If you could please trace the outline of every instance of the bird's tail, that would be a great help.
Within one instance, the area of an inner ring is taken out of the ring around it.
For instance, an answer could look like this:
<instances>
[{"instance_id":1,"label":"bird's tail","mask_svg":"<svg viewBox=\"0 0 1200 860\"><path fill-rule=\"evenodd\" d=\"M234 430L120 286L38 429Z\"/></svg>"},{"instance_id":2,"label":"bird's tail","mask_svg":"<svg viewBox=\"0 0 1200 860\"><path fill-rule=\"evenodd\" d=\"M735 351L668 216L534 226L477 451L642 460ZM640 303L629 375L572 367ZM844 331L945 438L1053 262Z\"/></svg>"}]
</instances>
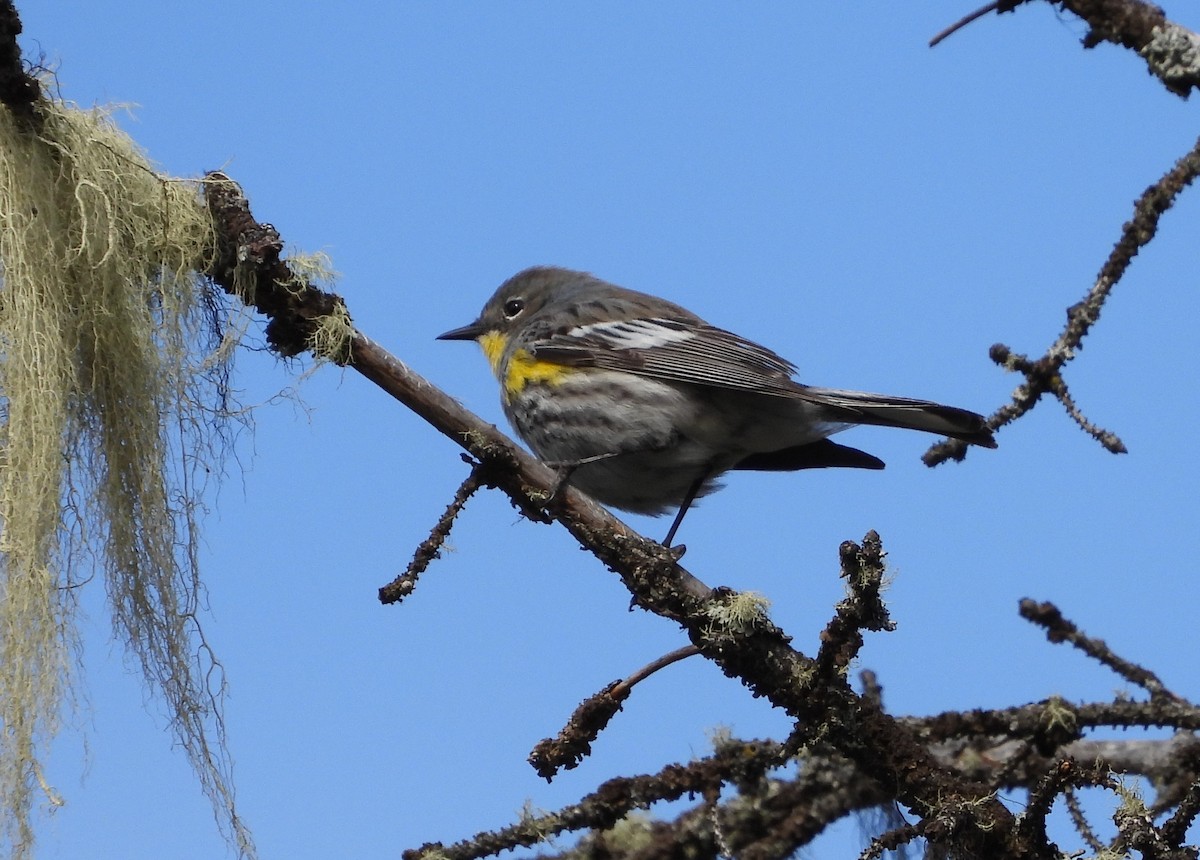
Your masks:
<instances>
[{"instance_id":1,"label":"bird's tail","mask_svg":"<svg viewBox=\"0 0 1200 860\"><path fill-rule=\"evenodd\" d=\"M947 436L984 447L995 448L996 443L984 417L968 410L946 406L929 401L846 390L802 386L795 396L826 408L830 421L851 424L867 424L918 430Z\"/></svg>"}]
</instances>

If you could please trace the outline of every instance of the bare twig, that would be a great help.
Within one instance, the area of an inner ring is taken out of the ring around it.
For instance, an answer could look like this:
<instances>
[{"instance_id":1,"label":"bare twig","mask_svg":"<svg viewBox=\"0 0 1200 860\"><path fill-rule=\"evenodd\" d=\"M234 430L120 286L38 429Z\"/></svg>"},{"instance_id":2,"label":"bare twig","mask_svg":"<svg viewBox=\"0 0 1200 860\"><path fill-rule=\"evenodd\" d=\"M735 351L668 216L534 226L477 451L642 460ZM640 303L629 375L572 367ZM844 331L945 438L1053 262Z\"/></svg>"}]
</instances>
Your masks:
<instances>
[{"instance_id":1,"label":"bare twig","mask_svg":"<svg viewBox=\"0 0 1200 860\"><path fill-rule=\"evenodd\" d=\"M645 588L633 588L646 605L670 616L680 611L679 601L707 600L712 590L686 572L663 546L637 534L587 497L568 486L550 496L558 476L496 429L422 378L360 331L352 331L347 363L465 449L487 470L484 482L501 488L527 515L544 518L540 500L550 499L551 512L586 548L628 580L638 580ZM280 257L284 242L272 226L255 221L243 192L223 174L211 174L205 190L218 232L219 250L210 274L218 285L268 316L267 342L282 355L294 355L308 348L319 320L344 310L342 298L302 282Z\"/></svg>"},{"instance_id":2,"label":"bare twig","mask_svg":"<svg viewBox=\"0 0 1200 860\"><path fill-rule=\"evenodd\" d=\"M1183 700L1167 689L1154 673L1115 654L1103 640L1092 638L1080 631L1075 624L1065 618L1054 604L1047 602L1039 603L1027 598L1021 601L1019 610L1022 617L1044 628L1049 642L1056 643L1067 642L1107 667L1128 681L1148 691L1152 698L1179 702Z\"/></svg>"},{"instance_id":3,"label":"bare twig","mask_svg":"<svg viewBox=\"0 0 1200 860\"><path fill-rule=\"evenodd\" d=\"M1064 802L1076 831L1084 842L1093 853L1098 854L1108 848L1099 838L1085 816L1074 788L1070 787L1063 791Z\"/></svg>"},{"instance_id":4,"label":"bare twig","mask_svg":"<svg viewBox=\"0 0 1200 860\"><path fill-rule=\"evenodd\" d=\"M904 846L924 836L924 827L919 824L904 824L874 838L869 845L860 855L860 860L879 860L886 852L896 852Z\"/></svg>"},{"instance_id":5,"label":"bare twig","mask_svg":"<svg viewBox=\"0 0 1200 860\"><path fill-rule=\"evenodd\" d=\"M876 708L883 709L883 688L875 672L865 668L860 673L861 694L865 702Z\"/></svg>"},{"instance_id":6,"label":"bare twig","mask_svg":"<svg viewBox=\"0 0 1200 860\"><path fill-rule=\"evenodd\" d=\"M1189 829L1200 814L1200 779L1194 781L1181 801L1172 817L1162 824L1162 835L1172 848L1179 848L1183 843Z\"/></svg>"},{"instance_id":7,"label":"bare twig","mask_svg":"<svg viewBox=\"0 0 1200 860\"><path fill-rule=\"evenodd\" d=\"M1064 366L1075 357L1085 337L1096 322L1107 299L1138 253L1155 236L1160 218L1174 203L1180 193L1200 175L1200 138L1180 160L1156 182L1147 188L1136 202L1132 219L1124 225L1121 235L1086 296L1068 311L1068 322L1063 331L1042 357L1034 362L1003 344L995 344L990 351L992 359L1007 370L1022 373L1026 381L1017 388L1010 403L1000 408L989 417L988 426L998 429L1025 415L1047 392L1061 398L1073 418L1111 451L1122 454L1126 448L1116 436L1089 423L1069 398L1061 376ZM950 459L961 460L966 454L967 445L956 440L946 440L931 447L922 458L926 465L933 466Z\"/></svg>"},{"instance_id":8,"label":"bare twig","mask_svg":"<svg viewBox=\"0 0 1200 860\"><path fill-rule=\"evenodd\" d=\"M1053 376L1048 382L1050 392L1054 394L1069 415L1081 429L1097 441L1110 453L1123 454L1129 452L1122 440L1115 434L1098 426L1085 417L1075 403L1068 390L1066 383L1061 376Z\"/></svg>"},{"instance_id":9,"label":"bare twig","mask_svg":"<svg viewBox=\"0 0 1200 860\"><path fill-rule=\"evenodd\" d=\"M682 660L696 655L700 653L699 649L692 645L688 645L672 651L660 657L633 673L618 685L621 689L631 691L632 687L664 668Z\"/></svg>"},{"instance_id":10,"label":"bare twig","mask_svg":"<svg viewBox=\"0 0 1200 860\"><path fill-rule=\"evenodd\" d=\"M556 737L542 740L533 748L528 760L538 774L549 781L562 769L574 769L590 752L592 743L630 695L634 686L666 666L700 653L699 649L691 644L673 651L646 665L623 680L612 683L580 704Z\"/></svg>"},{"instance_id":11,"label":"bare twig","mask_svg":"<svg viewBox=\"0 0 1200 860\"><path fill-rule=\"evenodd\" d=\"M620 709L631 690L620 681L616 681L591 696L579 705L556 737L544 739L536 744L527 759L538 775L550 782L562 769L574 769L591 751L591 744Z\"/></svg>"},{"instance_id":12,"label":"bare twig","mask_svg":"<svg viewBox=\"0 0 1200 860\"><path fill-rule=\"evenodd\" d=\"M995 0L964 16L935 35L929 42L929 47L935 47L941 42L959 30L987 14L994 11L998 12L1011 11L1021 0L1014 2L1005 2L1005 0Z\"/></svg>"},{"instance_id":13,"label":"bare twig","mask_svg":"<svg viewBox=\"0 0 1200 860\"><path fill-rule=\"evenodd\" d=\"M478 490L482 483L477 464L457 490L454 497L427 537L417 548L406 570L390 583L379 588L379 601L385 605L399 602L412 593L418 579L432 560L440 556L441 549L449 535L454 522L470 497Z\"/></svg>"},{"instance_id":14,"label":"bare twig","mask_svg":"<svg viewBox=\"0 0 1200 860\"><path fill-rule=\"evenodd\" d=\"M1030 841L1041 841L1045 856L1062 856L1062 852L1046 836L1047 829L1046 820L1057 797L1074 787L1087 786L1100 786L1111 787L1113 783L1104 765L1079 766L1072 757L1066 757L1057 761L1031 788L1028 802L1018 825Z\"/></svg>"}]
</instances>

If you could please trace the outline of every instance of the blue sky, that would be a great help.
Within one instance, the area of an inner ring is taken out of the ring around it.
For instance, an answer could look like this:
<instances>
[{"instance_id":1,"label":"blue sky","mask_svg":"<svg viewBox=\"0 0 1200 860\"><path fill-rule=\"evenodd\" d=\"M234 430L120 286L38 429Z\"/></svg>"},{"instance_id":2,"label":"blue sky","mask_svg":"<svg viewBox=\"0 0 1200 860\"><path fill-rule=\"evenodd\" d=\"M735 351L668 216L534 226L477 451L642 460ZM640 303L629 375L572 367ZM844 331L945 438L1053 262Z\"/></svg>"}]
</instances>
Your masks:
<instances>
[{"instance_id":1,"label":"blue sky","mask_svg":"<svg viewBox=\"0 0 1200 860\"><path fill-rule=\"evenodd\" d=\"M669 298L794 360L803 382L925 397L990 413L1017 385L986 358L994 341L1040 355L1095 276L1136 196L1195 141L1195 106L1165 93L1128 50L1080 50L1083 25L1041 6L977 22L932 51L926 40L977 2L869 3L356 4L236 2L103 4L38 0L22 4L25 49L57 67L63 95L79 103L135 104L121 123L164 169L186 176L221 166L243 184L256 212L298 248L329 252L357 326L487 419L504 424L493 380L474 346L434 341L434 335L469 321L499 282L532 263L563 264ZM402 569L466 472L455 447L352 372L325 367L299 387L304 405L266 404L208 518L203 561L210 607L206 630L229 675L228 723L240 801L265 858L388 857L429 840L451 841L510 823L523 803L554 810L615 775L645 772L704 753L711 728L779 738L787 721L701 660L686 661L642 685L581 767L546 785L524 761L534 742L556 731L580 699L685 641L672 623L628 608L628 594L562 530L523 522L499 494L473 498L452 536L453 552L433 566L405 604L381 608L375 590ZM1139 256L1066 377L1082 410L1126 440L1128 456L1106 454L1049 401L998 437L1000 447L930 471L918 462L931 437L864 427L840 439L886 459L887 471L735 476L684 522L688 569L707 582L767 594L774 619L810 653L840 594L837 545L878 529L895 576L888 597L898 631L869 637L860 665L877 671L893 713L1110 697L1123 683L1017 618L1020 597L1057 601L1067 615L1185 695L1200 695L1200 670L1180 645L1194 637L1197 426L1194 249L1198 204L1192 193L1164 218L1159 237ZM69 804L41 823L41 858L213 858L226 851L182 754L172 749L164 715L110 637L103 595L95 585L84 595L88 705L57 744L50 776ZM238 381L251 403L293 386L303 365L249 352L239 359ZM852 823L817 842L812 856L846 856L860 840ZM631 517L632 525L659 537L667 522Z\"/></svg>"}]
</instances>

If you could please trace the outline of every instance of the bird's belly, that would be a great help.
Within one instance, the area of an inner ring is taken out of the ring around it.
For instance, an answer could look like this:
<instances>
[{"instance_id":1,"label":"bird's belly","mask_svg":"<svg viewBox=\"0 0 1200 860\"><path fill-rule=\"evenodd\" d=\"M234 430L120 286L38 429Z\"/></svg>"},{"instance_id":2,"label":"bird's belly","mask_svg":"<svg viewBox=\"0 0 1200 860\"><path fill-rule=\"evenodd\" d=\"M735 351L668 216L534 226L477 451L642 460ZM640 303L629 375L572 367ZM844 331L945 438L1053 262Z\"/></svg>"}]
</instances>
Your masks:
<instances>
[{"instance_id":1,"label":"bird's belly","mask_svg":"<svg viewBox=\"0 0 1200 860\"><path fill-rule=\"evenodd\" d=\"M588 369L569 373L546 382L532 382L510 395L503 407L519 435L542 460L555 465L579 464L571 473L570 483L604 504L639 513L659 514L680 505L698 479L708 477L697 497L717 489L713 479L751 453L771 452L820 439L841 428L823 421L808 404L789 398L703 386L667 382L623 372Z\"/></svg>"},{"instance_id":2,"label":"bird's belly","mask_svg":"<svg viewBox=\"0 0 1200 860\"><path fill-rule=\"evenodd\" d=\"M695 433L713 418L686 390L660 381L625 373L589 370L571 374L553 384L529 384L504 404L506 414L520 436L541 459L552 464L572 464L587 460L571 472L570 483L604 504L630 511L658 514L679 505L695 481L722 455L719 446L695 438L720 436L711 430Z\"/></svg>"}]
</instances>

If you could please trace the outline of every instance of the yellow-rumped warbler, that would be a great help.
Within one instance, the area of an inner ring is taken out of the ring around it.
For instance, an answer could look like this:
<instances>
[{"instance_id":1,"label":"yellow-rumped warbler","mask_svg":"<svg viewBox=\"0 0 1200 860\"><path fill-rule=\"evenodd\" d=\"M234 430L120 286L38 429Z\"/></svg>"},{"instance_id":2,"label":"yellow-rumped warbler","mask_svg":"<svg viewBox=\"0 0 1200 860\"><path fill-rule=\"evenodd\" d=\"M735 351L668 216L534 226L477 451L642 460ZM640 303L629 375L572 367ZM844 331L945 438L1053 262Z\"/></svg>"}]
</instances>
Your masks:
<instances>
[{"instance_id":1,"label":"yellow-rumped warbler","mask_svg":"<svg viewBox=\"0 0 1200 860\"><path fill-rule=\"evenodd\" d=\"M500 383L503 409L513 427L539 458L566 471L570 483L602 503L633 512L659 515L674 507L680 509L665 542L668 546L691 501L717 488L714 478L731 469L784 471L822 467L883 468L883 462L868 453L829 441L828 435L861 423L935 432L989 448L996 445L982 415L922 400L807 386L791 379L795 366L767 348L713 326L675 303L610 284L586 273L553 267L534 267L519 273L500 286L474 322L438 336L442 340L478 340Z\"/></svg>"}]
</instances>

